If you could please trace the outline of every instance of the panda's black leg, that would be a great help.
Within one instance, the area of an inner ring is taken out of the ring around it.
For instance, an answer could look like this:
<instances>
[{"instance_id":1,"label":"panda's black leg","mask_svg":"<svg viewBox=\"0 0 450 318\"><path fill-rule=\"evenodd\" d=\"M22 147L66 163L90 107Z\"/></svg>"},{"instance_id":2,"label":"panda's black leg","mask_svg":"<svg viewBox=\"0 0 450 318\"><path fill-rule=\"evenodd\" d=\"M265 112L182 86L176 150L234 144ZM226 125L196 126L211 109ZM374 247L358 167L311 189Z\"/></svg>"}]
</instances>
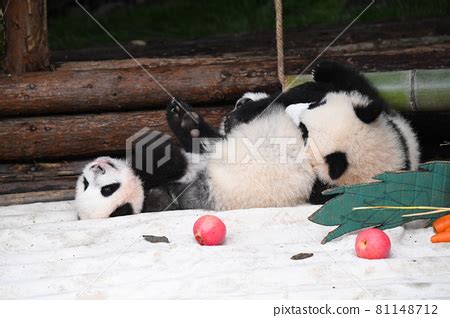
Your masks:
<instances>
[{"instance_id":1,"label":"panda's black leg","mask_svg":"<svg viewBox=\"0 0 450 318\"><path fill-rule=\"evenodd\" d=\"M211 126L197 113L193 111L190 105L182 101L176 100L172 100L167 107L166 115L169 126L186 151L189 152L203 152L202 147L193 147L193 138L218 138L222 137L218 132L218 131Z\"/></svg>"},{"instance_id":2,"label":"panda's black leg","mask_svg":"<svg viewBox=\"0 0 450 318\"><path fill-rule=\"evenodd\" d=\"M127 159L131 166L143 182L145 190L153 187L166 184L169 182L179 180L186 174L188 167L188 161L181 148L173 143L170 136L158 131L149 131L135 139L131 146L131 158L127 154Z\"/></svg>"},{"instance_id":3,"label":"panda's black leg","mask_svg":"<svg viewBox=\"0 0 450 318\"><path fill-rule=\"evenodd\" d=\"M318 64L313 70L313 77L316 82L319 82L332 84L334 90L347 92L354 91L358 91L364 95L367 95L371 99L378 98L378 93L371 85L366 78L357 71L346 65L334 62L325 61Z\"/></svg>"},{"instance_id":4,"label":"panda's black leg","mask_svg":"<svg viewBox=\"0 0 450 318\"><path fill-rule=\"evenodd\" d=\"M377 119L383 110L389 111L388 108L380 97L377 91L368 81L363 75L348 66L333 62L322 62L316 66L316 67L313 71L314 80L319 83L327 83L331 85L333 91L340 91L349 92L356 91L368 97L370 101L368 104L360 105L355 104L354 107L356 114L360 120L366 123L370 123Z\"/></svg>"},{"instance_id":5,"label":"panda's black leg","mask_svg":"<svg viewBox=\"0 0 450 318\"><path fill-rule=\"evenodd\" d=\"M329 200L336 196L337 195L326 195L322 194L322 192L331 188L331 186L326 184L319 179L317 178L314 184L308 201L312 204L323 204Z\"/></svg>"},{"instance_id":6,"label":"panda's black leg","mask_svg":"<svg viewBox=\"0 0 450 318\"><path fill-rule=\"evenodd\" d=\"M153 212L188 208L184 206L186 200L181 198L188 196L192 199L192 182L199 182L195 162L190 161L190 154L186 154L178 145L174 144L171 136L158 131L148 131L133 140L131 147L132 157L127 156L127 160L134 171L142 180L145 196L143 212ZM130 212L130 206L124 206L114 212L115 216L124 215ZM198 200L194 198L192 204L188 206L194 208L202 207L202 200Z\"/></svg>"},{"instance_id":7,"label":"panda's black leg","mask_svg":"<svg viewBox=\"0 0 450 318\"><path fill-rule=\"evenodd\" d=\"M331 83L336 81L339 76L342 78L348 76L349 71L342 65L338 63L326 61L320 63L313 68L312 72L313 78L316 82L320 82Z\"/></svg>"},{"instance_id":8,"label":"panda's black leg","mask_svg":"<svg viewBox=\"0 0 450 318\"><path fill-rule=\"evenodd\" d=\"M183 209L182 208L177 201L172 192L171 189L173 187L172 182L164 185L151 188L146 193L144 205L144 213L151 212L156 212L172 210Z\"/></svg>"}]
</instances>

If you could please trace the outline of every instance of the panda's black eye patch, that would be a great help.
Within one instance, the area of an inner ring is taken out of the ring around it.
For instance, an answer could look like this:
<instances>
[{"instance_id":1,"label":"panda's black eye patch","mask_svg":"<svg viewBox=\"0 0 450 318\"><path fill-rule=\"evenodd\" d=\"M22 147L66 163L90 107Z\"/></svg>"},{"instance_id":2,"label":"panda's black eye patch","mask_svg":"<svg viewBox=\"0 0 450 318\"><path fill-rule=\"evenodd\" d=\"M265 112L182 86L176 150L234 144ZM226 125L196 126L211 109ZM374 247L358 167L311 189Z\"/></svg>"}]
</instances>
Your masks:
<instances>
[{"instance_id":1,"label":"panda's black eye patch","mask_svg":"<svg viewBox=\"0 0 450 318\"><path fill-rule=\"evenodd\" d=\"M324 105L326 102L326 100L325 99L321 99L323 100L316 102L318 101L311 103L308 107L308 109L313 109L320 106Z\"/></svg>"},{"instance_id":2,"label":"panda's black eye patch","mask_svg":"<svg viewBox=\"0 0 450 318\"><path fill-rule=\"evenodd\" d=\"M85 176L83 179L84 189L85 192L88 187L89 185L89 183L86 178Z\"/></svg>"},{"instance_id":3,"label":"panda's black eye patch","mask_svg":"<svg viewBox=\"0 0 450 318\"><path fill-rule=\"evenodd\" d=\"M113 168L116 169L116 166L112 163L108 161L107 164Z\"/></svg>"},{"instance_id":4,"label":"panda's black eye patch","mask_svg":"<svg viewBox=\"0 0 450 318\"><path fill-rule=\"evenodd\" d=\"M107 185L102 187L101 189L101 193L104 197L108 197L110 196L119 189L120 185L120 183L112 183L114 184Z\"/></svg>"}]
</instances>

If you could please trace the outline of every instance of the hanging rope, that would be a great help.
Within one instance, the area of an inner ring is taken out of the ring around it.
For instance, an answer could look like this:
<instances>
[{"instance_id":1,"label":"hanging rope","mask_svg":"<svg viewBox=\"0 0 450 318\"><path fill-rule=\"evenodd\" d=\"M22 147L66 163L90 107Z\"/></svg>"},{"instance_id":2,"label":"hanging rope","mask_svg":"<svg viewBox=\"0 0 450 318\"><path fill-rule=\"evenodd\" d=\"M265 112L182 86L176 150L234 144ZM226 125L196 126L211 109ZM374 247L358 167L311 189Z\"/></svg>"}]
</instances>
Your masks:
<instances>
[{"instance_id":1,"label":"hanging rope","mask_svg":"<svg viewBox=\"0 0 450 318\"><path fill-rule=\"evenodd\" d=\"M284 91L285 78L284 80L284 54L283 31L283 15L282 0L274 0L276 15L276 36L277 58L277 72L279 81Z\"/></svg>"}]
</instances>

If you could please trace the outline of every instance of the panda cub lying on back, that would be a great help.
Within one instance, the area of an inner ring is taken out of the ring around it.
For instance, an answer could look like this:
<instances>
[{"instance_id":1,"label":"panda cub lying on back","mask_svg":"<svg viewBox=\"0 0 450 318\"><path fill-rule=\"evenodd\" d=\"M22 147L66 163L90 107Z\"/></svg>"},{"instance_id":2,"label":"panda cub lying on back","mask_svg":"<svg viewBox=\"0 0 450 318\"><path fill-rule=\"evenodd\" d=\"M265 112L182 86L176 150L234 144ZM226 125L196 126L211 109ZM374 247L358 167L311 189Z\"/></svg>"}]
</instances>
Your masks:
<instances>
[{"instance_id":1,"label":"panda cub lying on back","mask_svg":"<svg viewBox=\"0 0 450 318\"><path fill-rule=\"evenodd\" d=\"M120 160L102 157L87 165L78 181L76 199L80 218L98 218L172 209L206 209L221 210L260 207L292 206L306 202L323 203L329 198L320 194L323 190L333 186L372 181L372 177L385 171L417 168L420 154L417 139L409 124L402 116L391 109L362 75L346 66L330 62L325 62L318 65L313 72L314 81L297 86L282 94L270 96L264 93L247 93L237 102L234 110L224 117L220 130L213 129L201 116L193 112L190 116L182 110L191 108L186 103L172 102L167 109L168 124L181 144L183 149L167 141L154 149L152 155L161 159L168 144L171 152L169 161L160 167L153 166L149 174L146 169L137 169L132 162L129 166ZM198 144L193 137L201 138L203 142Z\"/></svg>"}]
</instances>

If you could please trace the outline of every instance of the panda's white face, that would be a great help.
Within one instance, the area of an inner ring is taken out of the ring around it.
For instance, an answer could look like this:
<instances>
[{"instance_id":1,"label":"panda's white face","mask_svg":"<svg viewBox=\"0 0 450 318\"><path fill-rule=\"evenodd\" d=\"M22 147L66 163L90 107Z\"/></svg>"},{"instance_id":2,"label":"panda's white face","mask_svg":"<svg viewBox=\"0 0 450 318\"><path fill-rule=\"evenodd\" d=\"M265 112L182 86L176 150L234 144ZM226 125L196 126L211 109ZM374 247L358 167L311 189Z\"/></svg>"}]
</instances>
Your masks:
<instances>
[{"instance_id":1,"label":"panda's white face","mask_svg":"<svg viewBox=\"0 0 450 318\"><path fill-rule=\"evenodd\" d=\"M123 215L125 210L128 212L125 214L138 213L142 210L144 199L144 194L141 180L134 173L125 161L108 157L100 157L86 165L81 175L78 179L76 189L76 204L79 218L84 219L105 218L117 215Z\"/></svg>"},{"instance_id":2,"label":"panda's white face","mask_svg":"<svg viewBox=\"0 0 450 318\"><path fill-rule=\"evenodd\" d=\"M361 121L356 115L354 110L355 104L359 107L363 107L367 106L369 102L368 98L357 93L333 93L327 94L321 102L316 106L313 104L308 108L300 112L299 117L299 121L305 125L309 132L309 136L324 156L337 150L343 151L351 147L350 143L356 138L359 137L362 131L369 126Z\"/></svg>"},{"instance_id":3,"label":"panda's white face","mask_svg":"<svg viewBox=\"0 0 450 318\"><path fill-rule=\"evenodd\" d=\"M314 170L321 180L329 184L339 185L373 181L372 177L384 171L398 170L403 167L404 158L398 135L389 124L385 114L380 115L377 119L370 123L366 123L359 119L355 110L369 106L370 101L367 97L355 91L350 93L340 92L329 92L320 103L314 104L299 113L299 123L307 128L308 141L310 145L309 149L316 149L323 159L313 163ZM334 161L333 166L340 166L342 174L337 172L337 178L330 175L332 169L330 161ZM326 158L330 155L334 158Z\"/></svg>"}]
</instances>

